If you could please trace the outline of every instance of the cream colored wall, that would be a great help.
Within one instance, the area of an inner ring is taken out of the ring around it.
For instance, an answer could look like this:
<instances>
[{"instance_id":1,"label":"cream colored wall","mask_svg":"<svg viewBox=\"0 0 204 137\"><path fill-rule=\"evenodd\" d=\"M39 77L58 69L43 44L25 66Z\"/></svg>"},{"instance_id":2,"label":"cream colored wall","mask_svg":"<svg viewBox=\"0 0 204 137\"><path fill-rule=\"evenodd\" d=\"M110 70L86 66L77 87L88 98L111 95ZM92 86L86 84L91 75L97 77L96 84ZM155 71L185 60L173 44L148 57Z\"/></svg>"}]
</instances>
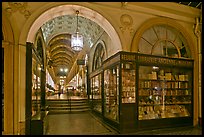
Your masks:
<instances>
[{"instance_id":1,"label":"cream colored wall","mask_svg":"<svg viewBox=\"0 0 204 137\"><path fill-rule=\"evenodd\" d=\"M13 88L13 51L12 44L6 43L8 42L3 42L4 52L4 86L4 134L13 134L14 126L13 122L14 120L14 113L13 108L14 110L14 104L13 99L14 101Z\"/></svg>"},{"instance_id":2,"label":"cream colored wall","mask_svg":"<svg viewBox=\"0 0 204 137\"><path fill-rule=\"evenodd\" d=\"M14 84L14 80L13 82L14 76L14 70L13 66L14 62L13 58L14 50L14 39L12 29L8 20L6 16L2 16L2 31L4 36L4 40L2 42L2 46L4 49L4 115L4 130L3 134L13 134L14 130L14 96L14 88L13 90Z\"/></svg>"},{"instance_id":3,"label":"cream colored wall","mask_svg":"<svg viewBox=\"0 0 204 137\"><path fill-rule=\"evenodd\" d=\"M194 93L195 91L194 102L195 113L194 126L197 122L198 110L198 105L201 106L200 102L196 101L198 98L198 69L198 64L201 62L198 62L198 50L196 46L198 45L193 31L193 26L195 22L195 17L199 17L199 10L184 6L173 3L166 2L165 4L161 3L153 2L154 3L148 2L129 2L125 5L122 6L120 2L84 2L80 3L74 2L63 2L59 3L55 2L27 2L27 6L24 7L25 11L24 12L20 11L20 8L16 10L9 10L9 6L7 2L2 2L2 10L3 16L6 16L11 25L13 32L8 34L9 37L14 37L15 44L10 46L14 46L14 59L12 64L14 65L14 70L9 77L13 76L15 81L15 82L8 85L15 88L10 91L15 93L13 94L6 99L10 99L14 94L14 101L10 104L12 109L12 105L14 105L14 127L15 131L12 131L13 128L9 128L12 124L7 123L8 127L6 127L9 133L16 134L19 127L18 123L25 120L25 113L23 112L25 108L25 103L23 99L25 94L25 51L24 46L29 37L32 37L31 40L35 38L35 32L37 32L38 28L31 28L34 23L38 17L49 9L53 7L67 4L84 6L88 9L94 10L104 17L96 20L95 21L105 28L111 38L107 38L106 40L108 56L110 55L109 52L112 54L120 50L130 51L133 40L135 34L144 22L149 19L156 17L163 17L173 19L182 26L188 34L190 38L192 43L191 48L193 51L193 58L195 59L194 74ZM94 15L84 15L85 17L87 16L94 19ZM36 26L43 22L45 20L41 19ZM108 23L106 21L107 21L113 26L109 29ZM8 119L8 122L12 123L13 119ZM30 13L30 15L26 17L26 13ZM63 14L63 12L59 13L58 11L58 15ZM102 21L103 18L107 20L104 22ZM51 14L49 15L52 17L55 15ZM125 15L125 18L122 18L122 15ZM37 31L31 31L34 29Z\"/></svg>"},{"instance_id":4,"label":"cream colored wall","mask_svg":"<svg viewBox=\"0 0 204 137\"><path fill-rule=\"evenodd\" d=\"M26 81L26 66L25 68L26 64L26 47L23 45L19 45L19 65L20 63L19 68L19 86L18 97L19 115L18 122L20 123L24 123L25 121L25 102L26 100L25 101L26 96L25 98L26 92L26 85L25 87Z\"/></svg>"}]
</instances>

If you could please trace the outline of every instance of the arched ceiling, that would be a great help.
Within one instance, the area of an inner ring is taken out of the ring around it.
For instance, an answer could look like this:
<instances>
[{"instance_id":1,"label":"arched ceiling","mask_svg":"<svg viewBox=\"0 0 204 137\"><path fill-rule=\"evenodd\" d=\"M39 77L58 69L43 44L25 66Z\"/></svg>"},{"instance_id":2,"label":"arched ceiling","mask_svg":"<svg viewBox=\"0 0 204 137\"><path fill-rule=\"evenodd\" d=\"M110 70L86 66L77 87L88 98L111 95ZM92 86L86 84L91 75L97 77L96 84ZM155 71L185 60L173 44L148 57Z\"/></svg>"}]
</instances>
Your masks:
<instances>
[{"instance_id":1,"label":"arched ceiling","mask_svg":"<svg viewBox=\"0 0 204 137\"><path fill-rule=\"evenodd\" d=\"M76 32L77 25L77 17L72 15L63 15L65 16L60 16L53 19L47 22L41 27L43 34L45 42L48 43L51 39L57 35L62 34L72 34ZM79 16L78 19L78 25L79 33L81 33L84 37L84 45L87 45L91 47L96 41L102 32L104 31L99 25L92 21L86 18Z\"/></svg>"},{"instance_id":2,"label":"arched ceiling","mask_svg":"<svg viewBox=\"0 0 204 137\"><path fill-rule=\"evenodd\" d=\"M55 76L66 75L68 74L72 67L74 62L77 58L77 56L79 52L73 51L71 48L71 34L75 33L77 28L76 24L77 20L77 17L72 15L62 15L64 16L59 16L50 20L42 25L41 28L46 45L47 45L46 50L47 55L48 59L48 65L54 70ZM84 42L84 46L91 47L95 43L96 43L98 39L104 31L99 25L92 21L86 18L78 16L78 28L79 32L83 35ZM60 69L62 68L66 68L68 69L68 73L61 73Z\"/></svg>"}]
</instances>

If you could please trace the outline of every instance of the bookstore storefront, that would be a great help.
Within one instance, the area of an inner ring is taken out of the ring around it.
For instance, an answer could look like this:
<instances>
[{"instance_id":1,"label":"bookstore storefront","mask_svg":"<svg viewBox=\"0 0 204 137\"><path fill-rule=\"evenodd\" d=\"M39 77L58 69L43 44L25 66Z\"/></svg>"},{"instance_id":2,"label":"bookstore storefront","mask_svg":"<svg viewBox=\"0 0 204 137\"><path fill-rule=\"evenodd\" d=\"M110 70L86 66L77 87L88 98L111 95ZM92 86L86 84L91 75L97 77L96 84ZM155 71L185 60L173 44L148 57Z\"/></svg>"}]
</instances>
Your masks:
<instances>
[{"instance_id":1,"label":"bookstore storefront","mask_svg":"<svg viewBox=\"0 0 204 137\"><path fill-rule=\"evenodd\" d=\"M193 101L194 89L193 85L194 73L194 60L191 56L190 48L187 41L182 33L182 31L164 23L165 24L159 24L153 25L145 30L143 34L140 37L137 48L139 52L130 52L120 51L102 62L100 67L96 69L90 74L91 84L91 97L92 111L104 121L119 132L123 133L137 130L182 126L193 126L194 108ZM132 41L134 45L136 42ZM166 35L167 32L170 35Z\"/></svg>"}]
</instances>

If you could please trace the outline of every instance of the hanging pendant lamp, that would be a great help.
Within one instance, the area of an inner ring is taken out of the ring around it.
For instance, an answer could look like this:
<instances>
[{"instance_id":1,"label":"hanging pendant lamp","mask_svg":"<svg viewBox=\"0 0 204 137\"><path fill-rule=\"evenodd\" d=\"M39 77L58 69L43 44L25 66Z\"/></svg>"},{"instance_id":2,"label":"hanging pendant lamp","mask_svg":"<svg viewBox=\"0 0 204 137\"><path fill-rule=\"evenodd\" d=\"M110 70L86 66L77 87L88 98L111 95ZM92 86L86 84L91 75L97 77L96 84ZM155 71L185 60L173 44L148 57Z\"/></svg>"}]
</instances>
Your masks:
<instances>
[{"instance_id":1,"label":"hanging pendant lamp","mask_svg":"<svg viewBox=\"0 0 204 137\"><path fill-rule=\"evenodd\" d=\"M78 10L76 11L77 17L77 25L76 32L75 33L71 35L71 48L75 51L81 51L83 48L83 36L79 33L78 26L78 17L79 11Z\"/></svg>"}]
</instances>

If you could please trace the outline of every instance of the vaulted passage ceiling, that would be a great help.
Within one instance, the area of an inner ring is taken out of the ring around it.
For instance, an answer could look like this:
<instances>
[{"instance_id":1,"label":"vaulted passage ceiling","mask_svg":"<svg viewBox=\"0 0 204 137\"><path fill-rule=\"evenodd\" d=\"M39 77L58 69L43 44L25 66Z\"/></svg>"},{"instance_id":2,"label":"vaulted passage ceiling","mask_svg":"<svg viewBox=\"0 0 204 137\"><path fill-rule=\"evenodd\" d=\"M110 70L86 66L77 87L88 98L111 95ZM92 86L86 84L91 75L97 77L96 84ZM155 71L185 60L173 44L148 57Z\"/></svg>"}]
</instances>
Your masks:
<instances>
[{"instance_id":1,"label":"vaulted passage ceiling","mask_svg":"<svg viewBox=\"0 0 204 137\"><path fill-rule=\"evenodd\" d=\"M46 41L47 44L51 39L57 35L62 34L72 34L76 32L77 24L77 20L76 16L71 15L67 15L65 16L61 16L53 19L48 22L47 22L41 27L45 41ZM90 47L97 41L99 34L103 32L103 30L99 25L92 21L86 18L78 16L78 27L79 31L84 37L84 44L90 46Z\"/></svg>"},{"instance_id":2,"label":"vaulted passage ceiling","mask_svg":"<svg viewBox=\"0 0 204 137\"><path fill-rule=\"evenodd\" d=\"M66 75L68 74L63 74L60 70L62 68L68 68L68 73L73 65L73 64L76 59L79 52L72 50L71 45L71 34L75 33L76 32L77 24L77 17L72 15L68 15L64 16L60 16L53 19L45 23L41 28L42 32L43 32L43 36L47 46L46 51L46 53L48 57L48 65L54 70L55 76ZM97 42L97 41L104 31L99 25L92 21L86 18L78 16L78 27L79 33L83 34L84 44L84 48L89 49L93 46L93 44Z\"/></svg>"},{"instance_id":3,"label":"vaulted passage ceiling","mask_svg":"<svg viewBox=\"0 0 204 137\"><path fill-rule=\"evenodd\" d=\"M60 76L60 68L68 68L66 69L70 70L70 68L73 64L74 60L76 57L78 53L72 50L70 44L71 43L70 38L70 34L60 34L51 39L51 40L48 44L47 49L47 53L49 61L48 60L48 65L52 66L54 70L56 76Z\"/></svg>"}]
</instances>

